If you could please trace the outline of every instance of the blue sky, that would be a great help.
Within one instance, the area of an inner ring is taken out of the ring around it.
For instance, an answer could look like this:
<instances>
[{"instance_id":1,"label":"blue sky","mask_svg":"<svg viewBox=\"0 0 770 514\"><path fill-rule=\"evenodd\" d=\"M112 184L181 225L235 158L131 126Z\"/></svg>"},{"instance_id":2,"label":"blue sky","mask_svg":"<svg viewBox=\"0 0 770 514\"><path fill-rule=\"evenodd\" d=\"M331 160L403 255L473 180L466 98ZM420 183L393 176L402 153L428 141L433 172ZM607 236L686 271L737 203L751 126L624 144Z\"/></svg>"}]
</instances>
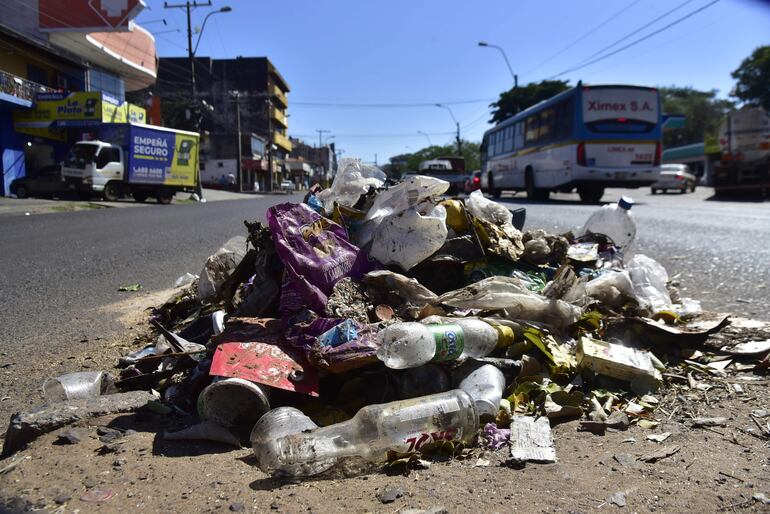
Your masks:
<instances>
[{"instance_id":1,"label":"blue sky","mask_svg":"<svg viewBox=\"0 0 770 514\"><path fill-rule=\"evenodd\" d=\"M521 84L548 78L568 69L681 4L680 8L608 50L616 50L708 4L714 0L544 0L540 1L382 0L281 1L213 0L213 10L229 4L234 11L210 17L196 54L218 58L242 56L268 56L289 83L289 134L317 145L319 128L348 156L384 164L390 156L419 149L429 144L447 144L452 140L455 127L448 111L432 105L438 102L476 102L450 104L464 139L479 141L488 127L488 103L513 84L500 51L476 46L482 40L503 47ZM721 0L702 11L632 47L602 61L559 77L574 82L693 86L703 90L716 89L725 97L733 85L730 73L757 46L770 43L770 2L755 0ZM186 24L183 9L164 9L162 0L145 0L148 5L136 21L157 34L156 39L159 56L186 56ZM428 104L414 107L343 106L338 104ZM196 27L212 8L197 8L192 17Z\"/></svg>"}]
</instances>

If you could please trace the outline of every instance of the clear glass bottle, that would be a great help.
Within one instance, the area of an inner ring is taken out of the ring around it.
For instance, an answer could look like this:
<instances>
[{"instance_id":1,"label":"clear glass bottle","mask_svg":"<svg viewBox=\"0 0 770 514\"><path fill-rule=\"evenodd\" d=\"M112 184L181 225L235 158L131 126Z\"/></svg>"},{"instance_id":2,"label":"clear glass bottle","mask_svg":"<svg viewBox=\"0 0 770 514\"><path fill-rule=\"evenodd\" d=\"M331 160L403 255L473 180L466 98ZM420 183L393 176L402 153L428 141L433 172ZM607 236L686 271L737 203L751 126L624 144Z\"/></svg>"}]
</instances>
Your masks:
<instances>
[{"instance_id":1,"label":"clear glass bottle","mask_svg":"<svg viewBox=\"0 0 770 514\"><path fill-rule=\"evenodd\" d=\"M479 418L473 399L461 389L446 392L423 397L363 407L351 420L319 428L287 434L280 423L274 423L270 414L265 415L254 427L251 437L254 452L261 470L272 475L305 476L319 473L327 469L341 458L356 457L373 462L385 461L388 451L404 453L418 451L425 444L442 440L471 442L478 428ZM278 432L275 436L270 433L272 427Z\"/></svg>"}]
</instances>

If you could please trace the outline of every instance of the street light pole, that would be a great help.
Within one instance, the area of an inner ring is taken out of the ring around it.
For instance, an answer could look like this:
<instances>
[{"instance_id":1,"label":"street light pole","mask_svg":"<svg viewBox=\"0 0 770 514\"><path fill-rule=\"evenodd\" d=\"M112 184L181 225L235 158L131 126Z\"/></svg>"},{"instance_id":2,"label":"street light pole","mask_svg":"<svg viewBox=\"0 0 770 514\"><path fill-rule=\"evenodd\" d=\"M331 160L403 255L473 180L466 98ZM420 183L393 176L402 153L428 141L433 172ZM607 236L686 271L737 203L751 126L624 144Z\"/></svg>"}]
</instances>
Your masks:
<instances>
[{"instance_id":1,"label":"street light pole","mask_svg":"<svg viewBox=\"0 0 770 514\"><path fill-rule=\"evenodd\" d=\"M432 141L429 135L425 132L421 130L418 130L417 133L423 135L427 138L429 145L429 146L433 146L432 143Z\"/></svg>"},{"instance_id":2,"label":"street light pole","mask_svg":"<svg viewBox=\"0 0 770 514\"><path fill-rule=\"evenodd\" d=\"M456 126L456 140L458 152L458 156L462 156L462 144L460 134L460 127L459 123L455 117L450 107L439 103L436 104L437 107L447 109Z\"/></svg>"},{"instance_id":3,"label":"street light pole","mask_svg":"<svg viewBox=\"0 0 770 514\"><path fill-rule=\"evenodd\" d=\"M495 48L500 51L503 57L511 75L514 81L514 89L518 88L518 79L517 75L513 72L512 68L505 52L500 46L490 44L484 41L480 41L477 46L484 47Z\"/></svg>"},{"instance_id":4,"label":"street light pole","mask_svg":"<svg viewBox=\"0 0 770 514\"><path fill-rule=\"evenodd\" d=\"M211 15L222 12L229 12L233 10L230 6L225 6L216 11L208 13L203 22L195 47L192 44L192 33L191 10L197 7L212 7L211 0L206 3L199 3L195 0L191 2L189 0L182 4L168 4L168 2L164 2L164 8L168 9L173 8L184 8L186 11L187 33L188 58L191 75L190 81L192 98L195 100L197 93L196 88L195 65L195 54L203 32L206 22Z\"/></svg>"}]
</instances>

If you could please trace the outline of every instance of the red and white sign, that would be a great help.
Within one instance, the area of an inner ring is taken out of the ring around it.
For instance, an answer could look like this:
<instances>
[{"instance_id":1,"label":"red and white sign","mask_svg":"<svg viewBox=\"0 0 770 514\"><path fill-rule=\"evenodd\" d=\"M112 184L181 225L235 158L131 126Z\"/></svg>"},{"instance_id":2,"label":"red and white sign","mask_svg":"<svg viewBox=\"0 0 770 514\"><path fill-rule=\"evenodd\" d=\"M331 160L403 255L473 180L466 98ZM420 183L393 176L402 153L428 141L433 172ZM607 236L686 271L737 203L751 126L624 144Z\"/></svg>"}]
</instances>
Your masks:
<instances>
[{"instance_id":1,"label":"red and white sign","mask_svg":"<svg viewBox=\"0 0 770 514\"><path fill-rule=\"evenodd\" d=\"M136 17L145 6L143 0L67 0L65 9L61 0L38 0L39 20L39 26L42 31L104 32L105 31L127 31L131 20Z\"/></svg>"},{"instance_id":2,"label":"red and white sign","mask_svg":"<svg viewBox=\"0 0 770 514\"><path fill-rule=\"evenodd\" d=\"M623 118L654 123L659 123L658 102L658 91L644 88L584 88L583 93L583 120L585 124L595 121Z\"/></svg>"}]
</instances>

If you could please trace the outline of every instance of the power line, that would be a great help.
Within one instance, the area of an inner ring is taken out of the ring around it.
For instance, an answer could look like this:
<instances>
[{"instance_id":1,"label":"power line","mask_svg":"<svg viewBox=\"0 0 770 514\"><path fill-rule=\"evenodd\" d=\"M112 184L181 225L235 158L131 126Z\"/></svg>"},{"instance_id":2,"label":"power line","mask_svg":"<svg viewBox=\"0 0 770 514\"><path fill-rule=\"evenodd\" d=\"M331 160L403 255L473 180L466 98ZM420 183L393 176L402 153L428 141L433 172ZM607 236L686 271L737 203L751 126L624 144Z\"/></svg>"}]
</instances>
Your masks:
<instances>
[{"instance_id":1,"label":"power line","mask_svg":"<svg viewBox=\"0 0 770 514\"><path fill-rule=\"evenodd\" d=\"M497 99L474 99L472 100L462 100L452 101L430 102L402 103L359 103L345 102L303 101L291 100L292 106L319 107L350 108L405 108L428 107L434 108L437 102L443 105L454 105L484 103L489 103Z\"/></svg>"},{"instance_id":2,"label":"power line","mask_svg":"<svg viewBox=\"0 0 770 514\"><path fill-rule=\"evenodd\" d=\"M523 74L522 76L526 76L530 74L555 58L561 55L568 50L572 48L576 44L582 41L613 20L640 2L642 0L635 0L617 12L570 43L560 50L549 57L533 68Z\"/></svg>"},{"instance_id":3,"label":"power line","mask_svg":"<svg viewBox=\"0 0 770 514\"><path fill-rule=\"evenodd\" d=\"M686 0L681 3L638 28L634 30L607 46L593 53L578 64L581 64L597 56L614 47L662 19L692 2L694 0Z\"/></svg>"},{"instance_id":4,"label":"power line","mask_svg":"<svg viewBox=\"0 0 770 514\"><path fill-rule=\"evenodd\" d=\"M685 15L655 31L652 32L614 51L584 63L573 67L547 78L546 80L550 80L579 69L581 69L606 59L638 44L686 20L720 1L721 0L712 0L711 2Z\"/></svg>"}]
</instances>

